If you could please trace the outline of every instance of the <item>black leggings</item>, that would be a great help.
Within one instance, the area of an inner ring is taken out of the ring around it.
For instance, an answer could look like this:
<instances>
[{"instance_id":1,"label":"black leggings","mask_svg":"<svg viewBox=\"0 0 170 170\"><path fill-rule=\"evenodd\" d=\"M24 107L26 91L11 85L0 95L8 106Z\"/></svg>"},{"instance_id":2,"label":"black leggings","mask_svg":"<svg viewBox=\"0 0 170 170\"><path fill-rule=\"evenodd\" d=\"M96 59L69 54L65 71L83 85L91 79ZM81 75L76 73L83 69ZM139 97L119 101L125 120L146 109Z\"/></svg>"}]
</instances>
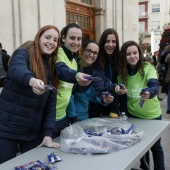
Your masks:
<instances>
[{"instance_id":1,"label":"black leggings","mask_svg":"<svg viewBox=\"0 0 170 170\"><path fill-rule=\"evenodd\" d=\"M38 146L42 141L42 139L40 139L32 141L21 141L9 139L6 139L0 138L0 152L1 150L0 159L0 164L9 160L15 157L16 157L18 149L19 146L20 148L21 154L26 152Z\"/></svg>"}]
</instances>

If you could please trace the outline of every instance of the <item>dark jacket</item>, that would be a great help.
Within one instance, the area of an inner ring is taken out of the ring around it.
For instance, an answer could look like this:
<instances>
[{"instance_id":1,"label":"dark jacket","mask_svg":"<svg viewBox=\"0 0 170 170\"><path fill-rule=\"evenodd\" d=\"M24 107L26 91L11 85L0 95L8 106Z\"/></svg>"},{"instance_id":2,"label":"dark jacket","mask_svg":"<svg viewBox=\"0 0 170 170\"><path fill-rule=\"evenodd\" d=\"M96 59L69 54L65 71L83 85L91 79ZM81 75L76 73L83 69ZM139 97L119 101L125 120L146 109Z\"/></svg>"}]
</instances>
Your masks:
<instances>
[{"instance_id":1,"label":"dark jacket","mask_svg":"<svg viewBox=\"0 0 170 170\"><path fill-rule=\"evenodd\" d=\"M75 76L76 78L76 74L78 73L78 71L71 69L65 64L67 63L61 62L57 62L55 65L55 74L59 80L60 80L70 83L75 83L77 82ZM67 49L63 44L62 47L62 48L64 52L70 61L74 60L72 59L74 58L77 62L77 59L78 57L76 53L73 53Z\"/></svg>"},{"instance_id":2,"label":"dark jacket","mask_svg":"<svg viewBox=\"0 0 170 170\"><path fill-rule=\"evenodd\" d=\"M113 57L109 59L108 59L105 65L105 66L104 70L106 77L110 79L112 83L117 83L117 73L115 69L116 67L116 63L117 63L115 58Z\"/></svg>"},{"instance_id":3,"label":"dark jacket","mask_svg":"<svg viewBox=\"0 0 170 170\"><path fill-rule=\"evenodd\" d=\"M93 81L87 86L81 86L77 84L75 84L73 89L73 93L71 97L70 102L67 108L67 117L70 118L70 119L72 123L75 121L81 121L89 118L88 110L89 108L89 100L95 102L95 103L99 103L104 105L107 106L104 102L103 100L103 96L102 92L106 92L107 91L113 94L115 94L115 90L116 84L112 84L110 80L106 78L102 69L98 69L97 71L93 65L90 66L86 67L84 67L82 71L81 69L82 72L90 75L93 77L97 77L101 79L103 81ZM76 119L74 120L72 119L76 117Z\"/></svg>"},{"instance_id":4,"label":"dark jacket","mask_svg":"<svg viewBox=\"0 0 170 170\"><path fill-rule=\"evenodd\" d=\"M97 77L101 79L103 81L92 81L92 83L91 83L87 86L81 86L77 84L74 85L73 93L75 91L79 93L83 93L87 91L88 88L89 90L89 86L90 88L92 85L95 90L96 94L100 99L101 97L101 93L107 91L108 91L113 94L115 92L114 89L116 85L117 84L112 84L110 83L110 79L107 79L104 74L103 70L100 69L100 73L98 69L97 71L93 65L90 66L82 68L84 69L82 70L78 70L86 74L88 74L92 76L93 77Z\"/></svg>"},{"instance_id":5,"label":"dark jacket","mask_svg":"<svg viewBox=\"0 0 170 170\"><path fill-rule=\"evenodd\" d=\"M117 62L116 57L112 56L111 58L108 58L105 64L105 66L103 70L102 69L102 73L104 70L104 73L106 77L106 78L110 79L113 84L117 83L117 75L116 66ZM119 114L119 97L121 97L117 94L115 93L113 94L114 98L113 102L111 103L107 109L107 110L109 113L112 112ZM101 67L99 65L99 61L100 57L99 56L97 60L94 64L95 69L101 73ZM92 101L90 105L91 110L96 110L96 113L101 114L98 112L102 112L97 108L101 108L100 107L93 105ZM110 86L112 85L110 82ZM106 114L108 113L104 113L102 114Z\"/></svg>"},{"instance_id":6,"label":"dark jacket","mask_svg":"<svg viewBox=\"0 0 170 170\"><path fill-rule=\"evenodd\" d=\"M48 91L41 95L36 95L32 90L28 83L29 83L30 78L34 77L34 75L29 69L29 54L28 50L24 48L20 48L14 52L10 65L8 70L6 79L4 83L4 87L0 96L0 137L18 140L33 140L40 137L45 136L52 136L52 132L55 126L56 104L56 93L54 92ZM49 74L48 70L49 70L48 60L45 56L43 61L46 68L48 76ZM49 75L48 78L49 81Z\"/></svg>"},{"instance_id":7,"label":"dark jacket","mask_svg":"<svg viewBox=\"0 0 170 170\"><path fill-rule=\"evenodd\" d=\"M168 66L167 73L166 74L165 81L166 83L170 83L170 53L169 53L166 58L165 61L165 62Z\"/></svg>"},{"instance_id":8,"label":"dark jacket","mask_svg":"<svg viewBox=\"0 0 170 170\"><path fill-rule=\"evenodd\" d=\"M5 71L7 72L8 66L8 62L10 57L7 53L6 50L3 49L2 52L2 60L3 66Z\"/></svg>"}]
</instances>

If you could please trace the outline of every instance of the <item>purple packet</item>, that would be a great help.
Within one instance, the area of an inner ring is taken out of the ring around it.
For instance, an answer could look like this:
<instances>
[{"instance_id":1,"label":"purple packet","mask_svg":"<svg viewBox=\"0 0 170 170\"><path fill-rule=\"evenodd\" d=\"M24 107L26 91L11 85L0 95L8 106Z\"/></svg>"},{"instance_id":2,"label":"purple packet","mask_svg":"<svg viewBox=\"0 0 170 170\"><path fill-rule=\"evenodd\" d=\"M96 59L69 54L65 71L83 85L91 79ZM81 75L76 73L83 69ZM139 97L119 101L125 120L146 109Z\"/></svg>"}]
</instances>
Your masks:
<instances>
[{"instance_id":1,"label":"purple packet","mask_svg":"<svg viewBox=\"0 0 170 170\"><path fill-rule=\"evenodd\" d=\"M102 94L108 96L106 95L111 95L111 92L110 94L107 90L106 92L102 92Z\"/></svg>"},{"instance_id":2,"label":"purple packet","mask_svg":"<svg viewBox=\"0 0 170 170\"><path fill-rule=\"evenodd\" d=\"M95 81L102 81L102 79L97 77L87 76L83 78L86 78L84 79Z\"/></svg>"},{"instance_id":3,"label":"purple packet","mask_svg":"<svg viewBox=\"0 0 170 170\"><path fill-rule=\"evenodd\" d=\"M46 163L42 163L42 162L38 160L39 162L39 164L38 165L31 168L30 170L45 170L46 168Z\"/></svg>"},{"instance_id":4,"label":"purple packet","mask_svg":"<svg viewBox=\"0 0 170 170\"><path fill-rule=\"evenodd\" d=\"M94 79L91 81L102 81L102 79L97 77L91 77Z\"/></svg>"},{"instance_id":5,"label":"purple packet","mask_svg":"<svg viewBox=\"0 0 170 170\"><path fill-rule=\"evenodd\" d=\"M57 168L58 167L50 163L44 163L45 167L45 169L52 170L56 170Z\"/></svg>"},{"instance_id":6,"label":"purple packet","mask_svg":"<svg viewBox=\"0 0 170 170\"><path fill-rule=\"evenodd\" d=\"M126 131L122 128L121 127L121 132L122 134L126 134Z\"/></svg>"},{"instance_id":7,"label":"purple packet","mask_svg":"<svg viewBox=\"0 0 170 170\"><path fill-rule=\"evenodd\" d=\"M52 163L57 162L62 160L57 156L53 153L55 152L51 153L50 155L47 155L49 163Z\"/></svg>"},{"instance_id":8,"label":"purple packet","mask_svg":"<svg viewBox=\"0 0 170 170\"><path fill-rule=\"evenodd\" d=\"M122 134L122 129L118 127L113 127L115 128L109 129L106 131L110 133L113 134L118 135Z\"/></svg>"},{"instance_id":9,"label":"purple packet","mask_svg":"<svg viewBox=\"0 0 170 170\"><path fill-rule=\"evenodd\" d=\"M25 170L32 169L36 169L36 167L40 167L40 169L43 164L41 161L37 160L38 161L34 161L21 165L16 165L18 166L14 167L14 170Z\"/></svg>"},{"instance_id":10,"label":"purple packet","mask_svg":"<svg viewBox=\"0 0 170 170\"><path fill-rule=\"evenodd\" d=\"M44 88L47 90L52 90L56 91L57 89L51 85L44 85Z\"/></svg>"},{"instance_id":11,"label":"purple packet","mask_svg":"<svg viewBox=\"0 0 170 170\"><path fill-rule=\"evenodd\" d=\"M90 76L85 76L87 77L83 77L88 80L92 80L93 78Z\"/></svg>"},{"instance_id":12,"label":"purple packet","mask_svg":"<svg viewBox=\"0 0 170 170\"><path fill-rule=\"evenodd\" d=\"M141 91L140 95L141 95L149 89L147 88L143 88Z\"/></svg>"},{"instance_id":13,"label":"purple packet","mask_svg":"<svg viewBox=\"0 0 170 170\"><path fill-rule=\"evenodd\" d=\"M147 88L143 88L141 91L140 95L141 95L149 89ZM140 107L142 107L144 103L144 100L141 99L139 105L140 103Z\"/></svg>"},{"instance_id":14,"label":"purple packet","mask_svg":"<svg viewBox=\"0 0 170 170\"><path fill-rule=\"evenodd\" d=\"M90 130L86 130L84 131L89 137L94 136L102 136L102 133Z\"/></svg>"},{"instance_id":15,"label":"purple packet","mask_svg":"<svg viewBox=\"0 0 170 170\"><path fill-rule=\"evenodd\" d=\"M139 105L140 103L140 107L142 107L144 103L144 100L141 99Z\"/></svg>"},{"instance_id":16,"label":"purple packet","mask_svg":"<svg viewBox=\"0 0 170 170\"><path fill-rule=\"evenodd\" d=\"M124 90L125 89L125 85L121 84L119 84L121 90L122 88Z\"/></svg>"},{"instance_id":17,"label":"purple packet","mask_svg":"<svg viewBox=\"0 0 170 170\"><path fill-rule=\"evenodd\" d=\"M127 129L126 134L132 134L133 130L135 129L135 125L132 124L128 130Z\"/></svg>"}]
</instances>

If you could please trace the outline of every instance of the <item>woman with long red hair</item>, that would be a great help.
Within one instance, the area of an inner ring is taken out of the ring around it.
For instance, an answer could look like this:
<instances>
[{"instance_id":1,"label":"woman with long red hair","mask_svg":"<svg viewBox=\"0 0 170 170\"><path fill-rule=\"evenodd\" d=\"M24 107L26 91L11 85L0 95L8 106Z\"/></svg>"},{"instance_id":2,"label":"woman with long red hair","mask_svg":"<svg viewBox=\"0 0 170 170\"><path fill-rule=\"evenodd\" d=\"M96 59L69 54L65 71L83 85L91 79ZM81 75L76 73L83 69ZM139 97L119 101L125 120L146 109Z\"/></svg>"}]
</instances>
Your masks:
<instances>
[{"instance_id":1,"label":"woman with long red hair","mask_svg":"<svg viewBox=\"0 0 170 170\"><path fill-rule=\"evenodd\" d=\"M34 41L28 41L20 46L17 50L15 50L11 58L6 78L4 82L4 87L0 96L0 150L4 153L0 155L0 163L7 161L15 157L17 153L18 145L20 148L21 154L25 152L38 146L44 145L50 147L58 148L59 144L52 141L52 132L55 127L56 103L56 91L46 90L44 85L53 85L56 89L58 86L58 82L57 78L54 74L54 66L57 59L57 55L59 44L59 32L58 28L52 25L48 25L41 28L36 35Z\"/></svg>"}]
</instances>

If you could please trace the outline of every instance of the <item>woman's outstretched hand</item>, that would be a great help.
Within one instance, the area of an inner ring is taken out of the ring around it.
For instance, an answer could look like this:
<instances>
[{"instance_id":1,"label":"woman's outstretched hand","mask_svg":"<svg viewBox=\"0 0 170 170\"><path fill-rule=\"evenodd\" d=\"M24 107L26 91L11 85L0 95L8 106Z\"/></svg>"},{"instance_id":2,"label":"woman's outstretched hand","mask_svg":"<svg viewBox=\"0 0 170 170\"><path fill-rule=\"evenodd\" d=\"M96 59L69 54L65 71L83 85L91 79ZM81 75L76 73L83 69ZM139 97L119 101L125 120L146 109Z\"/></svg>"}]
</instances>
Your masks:
<instances>
[{"instance_id":1,"label":"woman's outstretched hand","mask_svg":"<svg viewBox=\"0 0 170 170\"><path fill-rule=\"evenodd\" d=\"M76 78L77 81L80 86L87 86L93 81L85 78L89 76L90 76L90 75L82 73L78 72L80 73L77 73Z\"/></svg>"},{"instance_id":2,"label":"woman's outstretched hand","mask_svg":"<svg viewBox=\"0 0 170 170\"><path fill-rule=\"evenodd\" d=\"M34 78L32 78L29 80L29 84L32 88L34 93L38 95L41 95L46 92L46 89L44 87L44 82L42 80Z\"/></svg>"}]
</instances>

